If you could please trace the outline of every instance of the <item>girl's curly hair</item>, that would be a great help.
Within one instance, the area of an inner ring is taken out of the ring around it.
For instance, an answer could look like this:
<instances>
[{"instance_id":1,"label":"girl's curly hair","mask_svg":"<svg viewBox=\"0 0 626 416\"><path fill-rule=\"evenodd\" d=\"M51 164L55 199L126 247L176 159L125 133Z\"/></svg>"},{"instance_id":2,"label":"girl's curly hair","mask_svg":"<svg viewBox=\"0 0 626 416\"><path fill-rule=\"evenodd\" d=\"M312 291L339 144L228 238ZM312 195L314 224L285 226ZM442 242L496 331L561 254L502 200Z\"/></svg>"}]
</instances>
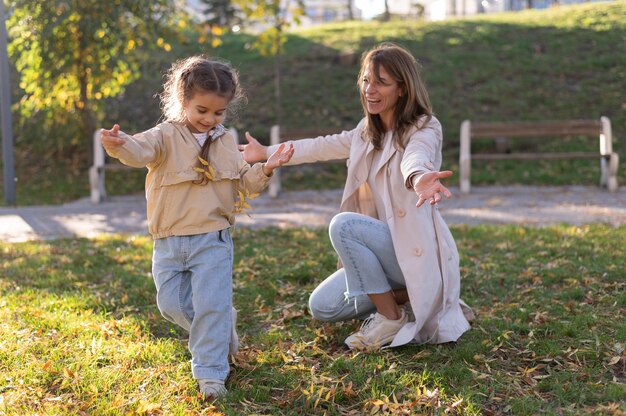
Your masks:
<instances>
[{"instance_id":1,"label":"girl's curly hair","mask_svg":"<svg viewBox=\"0 0 626 416\"><path fill-rule=\"evenodd\" d=\"M201 56L194 56L175 62L165 76L164 90L160 97L163 114L165 121L185 123L186 119L183 103L191 99L196 92L214 93L229 100L229 109L245 99L239 83L239 77L237 71L227 63L215 60L210 60Z\"/></svg>"}]
</instances>

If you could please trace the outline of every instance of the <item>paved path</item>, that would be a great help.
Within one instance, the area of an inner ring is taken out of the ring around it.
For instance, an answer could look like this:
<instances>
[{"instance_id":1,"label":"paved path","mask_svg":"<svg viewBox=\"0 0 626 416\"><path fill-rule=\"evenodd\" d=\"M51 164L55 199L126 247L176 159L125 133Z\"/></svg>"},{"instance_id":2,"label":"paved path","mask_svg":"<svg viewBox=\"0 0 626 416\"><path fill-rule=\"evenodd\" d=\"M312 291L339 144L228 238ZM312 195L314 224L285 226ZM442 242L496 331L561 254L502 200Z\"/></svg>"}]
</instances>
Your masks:
<instances>
[{"instance_id":1,"label":"paved path","mask_svg":"<svg viewBox=\"0 0 626 416\"><path fill-rule=\"evenodd\" d=\"M597 187L570 186L566 187L537 187L517 186L501 187L473 187L470 195L461 195L456 188L450 188L455 196L439 204L441 213L449 224L512 223L539 226L557 223L568 223L576 225L594 222L602 222L614 225L626 224L626 187L612 194ZM86 198L60 206L32 206L12 208L0 207L0 242L11 242L68 237L93 237L101 234L120 233L145 234L147 229L145 200L143 195L114 197L102 204L93 204ZM341 197L341 190L285 192L275 199L265 194L252 201L251 219L246 216L238 216L238 226L255 227L275 226L280 227L306 226L324 227L337 212Z\"/></svg>"}]
</instances>

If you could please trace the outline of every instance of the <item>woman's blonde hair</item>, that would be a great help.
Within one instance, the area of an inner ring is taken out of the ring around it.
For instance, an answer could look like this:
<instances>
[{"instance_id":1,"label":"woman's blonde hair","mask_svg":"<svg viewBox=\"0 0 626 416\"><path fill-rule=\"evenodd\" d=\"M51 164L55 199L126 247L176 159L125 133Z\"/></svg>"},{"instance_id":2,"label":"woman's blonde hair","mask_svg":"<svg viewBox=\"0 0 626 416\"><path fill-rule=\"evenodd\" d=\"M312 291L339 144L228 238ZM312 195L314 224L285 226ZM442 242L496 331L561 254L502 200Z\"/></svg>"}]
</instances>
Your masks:
<instances>
[{"instance_id":1,"label":"woman's blonde hair","mask_svg":"<svg viewBox=\"0 0 626 416\"><path fill-rule=\"evenodd\" d=\"M377 81L380 81L380 66L397 82L402 94L398 99L394 113L393 125L391 127L394 133L394 142L399 149L404 149L408 138L403 136L414 126L420 128L426 124L432 116L432 109L428 93L419 73L417 60L404 48L395 44L386 42L378 45L364 54L357 83L366 120L364 132L365 139L371 141L375 149L381 149L383 140L386 134L385 127L379 115L367 112L366 99L360 85L368 69ZM418 123L423 116L427 116L423 122Z\"/></svg>"}]
</instances>

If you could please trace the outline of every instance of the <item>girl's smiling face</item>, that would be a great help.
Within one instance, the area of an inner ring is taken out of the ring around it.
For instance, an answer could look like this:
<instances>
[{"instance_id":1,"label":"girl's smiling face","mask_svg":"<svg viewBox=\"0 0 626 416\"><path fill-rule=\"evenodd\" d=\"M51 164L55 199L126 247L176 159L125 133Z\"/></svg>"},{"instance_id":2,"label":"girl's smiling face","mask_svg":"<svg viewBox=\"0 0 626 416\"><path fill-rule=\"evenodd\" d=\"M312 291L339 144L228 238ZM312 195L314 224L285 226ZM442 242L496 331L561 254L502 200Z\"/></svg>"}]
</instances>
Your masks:
<instances>
[{"instance_id":1,"label":"girl's smiling face","mask_svg":"<svg viewBox=\"0 0 626 416\"><path fill-rule=\"evenodd\" d=\"M230 100L215 93L202 91L203 92L197 92L188 100L184 100L183 105L187 120L186 124L193 133L202 133L210 131L218 124L222 123L225 117L227 107Z\"/></svg>"},{"instance_id":2,"label":"girl's smiling face","mask_svg":"<svg viewBox=\"0 0 626 416\"><path fill-rule=\"evenodd\" d=\"M382 65L379 66L378 73L378 77L374 72L372 66L368 65L364 71L364 75L361 81L361 92L364 98L367 111L371 114L378 114L386 128L389 129L393 126L393 116L398 99L402 92L400 87L397 81L391 77Z\"/></svg>"}]
</instances>

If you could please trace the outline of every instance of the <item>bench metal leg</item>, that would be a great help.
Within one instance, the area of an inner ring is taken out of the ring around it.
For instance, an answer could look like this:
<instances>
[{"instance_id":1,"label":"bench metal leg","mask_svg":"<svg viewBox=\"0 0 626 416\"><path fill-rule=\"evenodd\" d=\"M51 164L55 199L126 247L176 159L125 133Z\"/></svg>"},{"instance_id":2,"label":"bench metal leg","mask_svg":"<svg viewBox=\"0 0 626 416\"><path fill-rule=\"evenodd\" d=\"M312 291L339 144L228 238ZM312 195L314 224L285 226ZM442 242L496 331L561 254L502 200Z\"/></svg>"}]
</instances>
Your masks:
<instances>
[{"instance_id":1,"label":"bench metal leg","mask_svg":"<svg viewBox=\"0 0 626 416\"><path fill-rule=\"evenodd\" d=\"M610 192L614 192L618 190L617 174L619 161L619 157L617 153L612 153L609 160L608 165L608 174L607 187Z\"/></svg>"},{"instance_id":2,"label":"bench metal leg","mask_svg":"<svg viewBox=\"0 0 626 416\"><path fill-rule=\"evenodd\" d=\"M601 158L601 173L600 186L606 188L611 192L616 191L618 187L617 180L617 174L619 161L619 157L617 153L611 153L609 156Z\"/></svg>"},{"instance_id":3,"label":"bench metal leg","mask_svg":"<svg viewBox=\"0 0 626 416\"><path fill-rule=\"evenodd\" d=\"M268 187L269 196L273 198L277 197L281 190L281 180L280 173L281 169L276 169L274 171ZM276 145L280 143L280 125L272 125L270 132L270 145Z\"/></svg>"},{"instance_id":4,"label":"bench metal leg","mask_svg":"<svg viewBox=\"0 0 626 416\"><path fill-rule=\"evenodd\" d=\"M470 132L471 128L471 124L469 120L462 121L460 132L460 156L459 160L460 180L460 192L466 194L470 192L471 185L470 181L471 169L471 137Z\"/></svg>"},{"instance_id":5,"label":"bench metal leg","mask_svg":"<svg viewBox=\"0 0 626 416\"><path fill-rule=\"evenodd\" d=\"M105 182L104 173L104 169L96 166L91 166L89 170L90 192L91 198L91 202L96 203L100 203L106 197Z\"/></svg>"},{"instance_id":6,"label":"bench metal leg","mask_svg":"<svg viewBox=\"0 0 626 416\"><path fill-rule=\"evenodd\" d=\"M105 152L100 141L100 129L94 131L92 138L93 142L93 149L94 157L93 164L89 170L89 176L91 200L94 203L100 203L106 196L104 171L105 157Z\"/></svg>"}]
</instances>

